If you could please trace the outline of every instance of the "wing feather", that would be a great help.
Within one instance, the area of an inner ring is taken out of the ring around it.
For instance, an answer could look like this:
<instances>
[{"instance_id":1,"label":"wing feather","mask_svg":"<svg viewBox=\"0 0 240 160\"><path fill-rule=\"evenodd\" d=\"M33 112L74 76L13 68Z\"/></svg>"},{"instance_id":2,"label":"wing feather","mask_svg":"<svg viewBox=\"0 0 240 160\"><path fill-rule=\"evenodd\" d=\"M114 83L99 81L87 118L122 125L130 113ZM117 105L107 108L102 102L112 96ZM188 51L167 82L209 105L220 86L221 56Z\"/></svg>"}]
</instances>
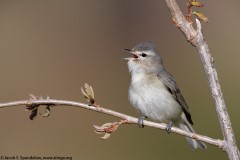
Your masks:
<instances>
[{"instance_id":1,"label":"wing feather","mask_svg":"<svg viewBox=\"0 0 240 160\"><path fill-rule=\"evenodd\" d=\"M193 124L193 122L191 118L191 114L190 114L188 105L187 105L185 100L180 91L173 76L169 74L169 73L165 71L166 72L162 72L158 74L158 76L168 90L173 96L180 105L182 107L183 111L185 114L189 123Z\"/></svg>"}]
</instances>

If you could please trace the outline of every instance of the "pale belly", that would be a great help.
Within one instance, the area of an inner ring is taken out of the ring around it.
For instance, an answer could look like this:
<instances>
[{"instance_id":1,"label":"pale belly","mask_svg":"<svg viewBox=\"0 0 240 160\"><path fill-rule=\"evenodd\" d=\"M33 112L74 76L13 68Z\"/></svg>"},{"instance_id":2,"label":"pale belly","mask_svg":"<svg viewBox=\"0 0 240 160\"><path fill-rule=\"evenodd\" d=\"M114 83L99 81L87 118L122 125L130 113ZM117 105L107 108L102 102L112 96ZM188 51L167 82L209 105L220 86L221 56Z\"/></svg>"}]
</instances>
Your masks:
<instances>
[{"instance_id":1,"label":"pale belly","mask_svg":"<svg viewBox=\"0 0 240 160\"><path fill-rule=\"evenodd\" d=\"M179 104L174 98L166 89L165 87L159 79L157 83L153 83L156 85L152 85L146 84L136 87L137 86L133 87L131 86L129 90L129 99L133 106L142 114L155 121L159 122L168 123L172 121L173 122L177 122L181 119L181 115L183 114L181 106Z\"/></svg>"}]
</instances>

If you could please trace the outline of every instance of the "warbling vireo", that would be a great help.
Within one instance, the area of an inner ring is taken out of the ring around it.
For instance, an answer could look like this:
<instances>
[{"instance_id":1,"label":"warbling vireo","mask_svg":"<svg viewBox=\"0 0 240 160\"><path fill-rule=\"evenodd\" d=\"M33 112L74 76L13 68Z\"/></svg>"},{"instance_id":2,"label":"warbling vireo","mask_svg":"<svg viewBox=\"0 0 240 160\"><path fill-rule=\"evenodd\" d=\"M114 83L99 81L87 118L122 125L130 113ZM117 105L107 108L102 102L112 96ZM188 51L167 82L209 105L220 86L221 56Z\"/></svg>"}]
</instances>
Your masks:
<instances>
[{"instance_id":1,"label":"warbling vireo","mask_svg":"<svg viewBox=\"0 0 240 160\"><path fill-rule=\"evenodd\" d=\"M191 126L193 123L189 109L172 75L169 74L165 69L163 65L162 60L154 44L146 42L137 44L133 49L124 49L129 52L134 56L129 58L125 58L128 62L128 67L131 74L131 83L129 89L129 99L131 103L142 115L147 117L157 122L169 124L166 128L169 133L172 125L176 126L186 131L191 132L195 132ZM186 137L188 142L193 149L200 148L206 148L206 145L202 142Z\"/></svg>"}]
</instances>

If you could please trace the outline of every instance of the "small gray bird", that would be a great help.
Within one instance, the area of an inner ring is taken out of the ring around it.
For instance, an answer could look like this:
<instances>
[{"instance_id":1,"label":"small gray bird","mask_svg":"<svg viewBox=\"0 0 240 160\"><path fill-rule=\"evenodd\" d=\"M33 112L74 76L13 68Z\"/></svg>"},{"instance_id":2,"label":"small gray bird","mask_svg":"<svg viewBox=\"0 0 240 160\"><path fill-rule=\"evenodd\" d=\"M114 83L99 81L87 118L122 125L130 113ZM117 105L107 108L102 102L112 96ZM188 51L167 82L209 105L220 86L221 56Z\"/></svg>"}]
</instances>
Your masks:
<instances>
[{"instance_id":1,"label":"small gray bird","mask_svg":"<svg viewBox=\"0 0 240 160\"><path fill-rule=\"evenodd\" d=\"M129 58L125 58L128 62L128 67L131 74L131 83L129 89L129 99L131 103L142 115L151 119L154 121L168 124L166 129L169 133L172 125L176 126L186 131L191 132L195 132L191 126L193 123L189 109L172 75L167 72L164 67L160 56L157 49L154 44L146 42L137 44L133 49L124 49L132 54L133 56ZM188 142L193 149L200 148L207 148L206 145L202 142L186 137Z\"/></svg>"}]
</instances>

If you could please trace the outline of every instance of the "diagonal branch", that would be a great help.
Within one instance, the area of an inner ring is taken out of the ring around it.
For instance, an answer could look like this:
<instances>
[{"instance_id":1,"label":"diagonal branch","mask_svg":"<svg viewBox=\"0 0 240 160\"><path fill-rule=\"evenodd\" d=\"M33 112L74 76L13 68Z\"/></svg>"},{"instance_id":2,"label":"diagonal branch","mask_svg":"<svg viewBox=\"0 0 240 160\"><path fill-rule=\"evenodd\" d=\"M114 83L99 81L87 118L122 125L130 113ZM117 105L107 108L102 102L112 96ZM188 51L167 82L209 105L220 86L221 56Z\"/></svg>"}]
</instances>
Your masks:
<instances>
[{"instance_id":1,"label":"diagonal branch","mask_svg":"<svg viewBox=\"0 0 240 160\"><path fill-rule=\"evenodd\" d=\"M89 105L84 103L71 101L61 100L48 99L44 100L36 100L32 99L30 100L26 100L11 102L5 103L1 103L0 105L0 109L3 108L17 106L21 105L32 106L38 106L42 105L51 106L71 106L79 108L83 108L86 109L105 114L109 115L123 119L127 121L128 122L123 124L138 124L138 118L137 118L121 113L108 109L101 107L97 107ZM178 128L172 126L171 131L171 132L184 136L186 136L212 145L221 148L223 147L223 141L218 139L211 138L206 136L190 132L187 132ZM144 121L144 125L147 126L164 130L166 129L167 125L162 123L157 123L145 120Z\"/></svg>"},{"instance_id":2,"label":"diagonal branch","mask_svg":"<svg viewBox=\"0 0 240 160\"><path fill-rule=\"evenodd\" d=\"M178 27L186 37L189 42L194 46L195 46L198 51L200 57L207 77L209 86L215 106L218 117L221 127L222 132L224 137L224 150L227 152L229 159L234 160L239 160L240 158L239 151L236 145L236 142L234 134L232 128L230 120L221 90L218 78L217 72L214 66L214 62L213 57L212 57L207 43L204 37L201 29L201 25L200 21L196 18L197 29L195 30L192 25L192 22L188 22L182 13L180 9L175 0L166 0L166 3L172 15L174 21Z\"/></svg>"}]
</instances>

